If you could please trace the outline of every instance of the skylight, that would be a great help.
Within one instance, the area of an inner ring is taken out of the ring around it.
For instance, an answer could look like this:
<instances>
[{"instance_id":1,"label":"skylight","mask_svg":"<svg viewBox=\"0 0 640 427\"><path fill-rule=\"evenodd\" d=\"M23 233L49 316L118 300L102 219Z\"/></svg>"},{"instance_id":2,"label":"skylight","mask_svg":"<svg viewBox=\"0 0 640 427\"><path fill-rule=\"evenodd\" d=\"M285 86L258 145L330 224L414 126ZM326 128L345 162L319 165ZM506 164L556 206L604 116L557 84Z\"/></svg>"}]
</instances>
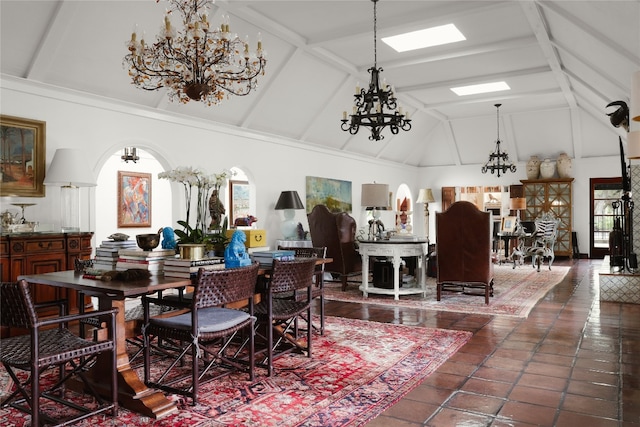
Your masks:
<instances>
[{"instance_id":1,"label":"skylight","mask_svg":"<svg viewBox=\"0 0 640 427\"><path fill-rule=\"evenodd\" d=\"M403 52L427 47L436 46L466 40L465 36L460 32L454 24L448 24L411 32L383 38L381 40L394 49L399 52Z\"/></svg>"},{"instance_id":2,"label":"skylight","mask_svg":"<svg viewBox=\"0 0 640 427\"><path fill-rule=\"evenodd\" d=\"M476 94L494 92L502 91L511 89L504 81L499 81L501 82L496 82L480 84L471 85L459 87L451 88L451 90L459 96L471 95Z\"/></svg>"}]
</instances>

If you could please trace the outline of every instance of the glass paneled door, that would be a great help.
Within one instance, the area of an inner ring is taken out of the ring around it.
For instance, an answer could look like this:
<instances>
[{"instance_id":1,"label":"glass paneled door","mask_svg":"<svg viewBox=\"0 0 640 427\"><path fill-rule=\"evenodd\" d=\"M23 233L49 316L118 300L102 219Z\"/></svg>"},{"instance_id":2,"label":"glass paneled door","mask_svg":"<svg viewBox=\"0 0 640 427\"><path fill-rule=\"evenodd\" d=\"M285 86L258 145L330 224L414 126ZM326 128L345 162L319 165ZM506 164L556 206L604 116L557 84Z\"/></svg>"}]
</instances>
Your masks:
<instances>
[{"instance_id":1,"label":"glass paneled door","mask_svg":"<svg viewBox=\"0 0 640 427\"><path fill-rule=\"evenodd\" d=\"M590 178L591 216L592 220L590 223L590 258L602 258L609 254L609 233L613 228L616 212L612 205L612 202L619 201L622 194L622 180L619 176L615 178Z\"/></svg>"}]
</instances>

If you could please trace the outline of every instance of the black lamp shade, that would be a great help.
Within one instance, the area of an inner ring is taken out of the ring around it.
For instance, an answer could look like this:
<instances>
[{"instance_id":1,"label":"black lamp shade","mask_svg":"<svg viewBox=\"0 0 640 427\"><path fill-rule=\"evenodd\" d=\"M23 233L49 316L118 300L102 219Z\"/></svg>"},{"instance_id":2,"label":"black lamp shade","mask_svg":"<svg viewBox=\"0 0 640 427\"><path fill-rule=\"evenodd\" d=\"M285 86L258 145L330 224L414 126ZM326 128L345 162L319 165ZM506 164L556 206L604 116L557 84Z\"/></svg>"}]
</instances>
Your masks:
<instances>
[{"instance_id":1,"label":"black lamp shade","mask_svg":"<svg viewBox=\"0 0 640 427\"><path fill-rule=\"evenodd\" d=\"M282 191L276 204L275 210L294 209L304 209L304 206L297 192L298 191Z\"/></svg>"}]
</instances>

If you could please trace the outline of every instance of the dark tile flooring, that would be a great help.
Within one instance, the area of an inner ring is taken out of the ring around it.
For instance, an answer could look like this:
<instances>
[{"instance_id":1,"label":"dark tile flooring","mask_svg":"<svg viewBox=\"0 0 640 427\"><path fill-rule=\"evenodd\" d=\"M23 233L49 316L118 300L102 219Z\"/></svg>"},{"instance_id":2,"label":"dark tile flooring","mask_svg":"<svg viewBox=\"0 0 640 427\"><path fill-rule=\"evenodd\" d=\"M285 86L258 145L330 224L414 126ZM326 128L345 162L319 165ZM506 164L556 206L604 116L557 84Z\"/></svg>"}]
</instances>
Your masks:
<instances>
[{"instance_id":1,"label":"dark tile flooring","mask_svg":"<svg viewBox=\"0 0 640 427\"><path fill-rule=\"evenodd\" d=\"M569 275L536 305L527 319L470 315L327 301L326 306L327 315L420 326L472 331L474 335L470 341L419 386L385 412L367 424L368 427L411 426L568 426L572 427L623 426L640 426L640 305L599 302L597 286L597 273L601 260L558 260L555 264L572 265Z\"/></svg>"}]
</instances>

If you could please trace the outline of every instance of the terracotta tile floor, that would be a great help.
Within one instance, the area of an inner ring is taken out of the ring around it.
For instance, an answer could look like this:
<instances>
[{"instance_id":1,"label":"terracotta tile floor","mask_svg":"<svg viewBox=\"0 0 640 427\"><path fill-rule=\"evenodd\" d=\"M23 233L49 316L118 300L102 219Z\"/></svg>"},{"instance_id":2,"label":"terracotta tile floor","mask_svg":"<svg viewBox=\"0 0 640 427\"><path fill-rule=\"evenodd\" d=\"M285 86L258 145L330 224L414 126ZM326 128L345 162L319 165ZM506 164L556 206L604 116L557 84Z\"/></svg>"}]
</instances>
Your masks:
<instances>
[{"instance_id":1,"label":"terracotta tile floor","mask_svg":"<svg viewBox=\"0 0 640 427\"><path fill-rule=\"evenodd\" d=\"M567 277L541 300L526 319L519 319L394 308L327 301L326 314L375 321L472 331L475 335L463 348L420 385L387 411L368 423L368 427L409 426L582 426L640 426L640 305L600 302L598 298L597 281L598 260L559 260L555 264L572 265Z\"/></svg>"}]
</instances>

